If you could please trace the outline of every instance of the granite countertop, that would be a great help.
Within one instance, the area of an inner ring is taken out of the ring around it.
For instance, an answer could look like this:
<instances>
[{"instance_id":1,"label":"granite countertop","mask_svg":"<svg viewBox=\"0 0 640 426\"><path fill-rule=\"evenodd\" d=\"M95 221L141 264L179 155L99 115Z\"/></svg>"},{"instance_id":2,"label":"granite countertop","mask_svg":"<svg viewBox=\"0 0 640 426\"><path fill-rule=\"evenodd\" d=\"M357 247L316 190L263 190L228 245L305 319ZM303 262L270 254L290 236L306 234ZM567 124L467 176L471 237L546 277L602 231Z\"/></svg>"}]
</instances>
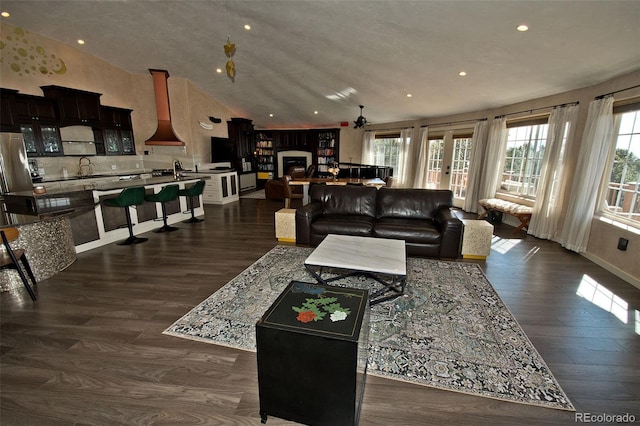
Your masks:
<instances>
[{"instance_id":1,"label":"granite countertop","mask_svg":"<svg viewBox=\"0 0 640 426\"><path fill-rule=\"evenodd\" d=\"M140 173L130 173L108 174L95 174L88 176L77 176L59 177L48 179L44 178L39 181L32 183L35 185L46 185L47 183L60 182L72 182L76 181L79 182L88 181L93 179L112 178L118 178L126 176L139 176L146 173L142 172Z\"/></svg>"},{"instance_id":2,"label":"granite countertop","mask_svg":"<svg viewBox=\"0 0 640 426\"><path fill-rule=\"evenodd\" d=\"M181 182L210 179L207 175L195 176L190 174L175 178L171 175L146 178L134 178L130 179L106 182L103 183L87 181L83 187L73 188L57 188L47 189L47 193L38 194L31 191L19 191L9 193L5 195L24 196L39 198L49 198L63 194L97 190L98 191L109 191L137 186L148 186L174 182L178 183ZM79 181L85 181L88 179L75 179ZM46 181L42 185L46 186Z\"/></svg>"},{"instance_id":3,"label":"granite countertop","mask_svg":"<svg viewBox=\"0 0 640 426\"><path fill-rule=\"evenodd\" d=\"M191 172L190 174L175 178L172 176L161 176L142 179L141 178L102 183L96 184L94 189L98 191L109 191L117 189L123 189L128 187L145 186L155 185L174 182L177 183L198 180L211 179L205 175L201 176L191 176Z\"/></svg>"}]
</instances>

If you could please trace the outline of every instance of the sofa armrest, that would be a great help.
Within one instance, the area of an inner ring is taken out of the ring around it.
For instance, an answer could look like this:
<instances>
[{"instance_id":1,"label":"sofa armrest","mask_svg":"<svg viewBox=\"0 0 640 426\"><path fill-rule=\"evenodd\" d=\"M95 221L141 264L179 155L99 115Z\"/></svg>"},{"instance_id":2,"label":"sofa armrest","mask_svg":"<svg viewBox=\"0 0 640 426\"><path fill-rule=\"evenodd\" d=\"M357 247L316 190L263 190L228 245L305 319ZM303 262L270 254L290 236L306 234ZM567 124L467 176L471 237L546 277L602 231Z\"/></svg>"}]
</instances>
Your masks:
<instances>
[{"instance_id":1,"label":"sofa armrest","mask_svg":"<svg viewBox=\"0 0 640 426\"><path fill-rule=\"evenodd\" d=\"M296 224L296 244L300 245L311 246L311 224L322 215L323 211L321 202L317 201L313 201L296 210L295 220Z\"/></svg>"},{"instance_id":2,"label":"sofa armrest","mask_svg":"<svg viewBox=\"0 0 640 426\"><path fill-rule=\"evenodd\" d=\"M434 221L439 225L441 232L440 258L444 258L455 259L459 258L462 235L463 224L459 219L453 208L447 207L443 207L438 210Z\"/></svg>"}]
</instances>

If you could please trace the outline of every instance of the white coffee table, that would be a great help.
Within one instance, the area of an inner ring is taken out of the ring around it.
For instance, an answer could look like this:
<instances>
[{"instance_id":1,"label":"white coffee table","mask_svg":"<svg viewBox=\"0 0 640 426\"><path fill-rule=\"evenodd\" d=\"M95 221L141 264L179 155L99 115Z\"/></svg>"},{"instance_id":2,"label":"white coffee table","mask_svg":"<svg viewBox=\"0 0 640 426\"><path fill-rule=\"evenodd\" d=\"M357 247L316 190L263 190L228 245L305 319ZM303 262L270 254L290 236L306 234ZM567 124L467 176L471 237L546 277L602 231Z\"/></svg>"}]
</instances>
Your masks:
<instances>
[{"instance_id":1,"label":"white coffee table","mask_svg":"<svg viewBox=\"0 0 640 426\"><path fill-rule=\"evenodd\" d=\"M403 294L406 283L406 255L405 242L401 240L339 235L329 234L305 261L305 267L319 283L324 284L355 275L366 275L379 282L383 287L370 293L370 305L395 298ZM327 278L322 277L323 268L333 268L345 270L344 274Z\"/></svg>"}]
</instances>

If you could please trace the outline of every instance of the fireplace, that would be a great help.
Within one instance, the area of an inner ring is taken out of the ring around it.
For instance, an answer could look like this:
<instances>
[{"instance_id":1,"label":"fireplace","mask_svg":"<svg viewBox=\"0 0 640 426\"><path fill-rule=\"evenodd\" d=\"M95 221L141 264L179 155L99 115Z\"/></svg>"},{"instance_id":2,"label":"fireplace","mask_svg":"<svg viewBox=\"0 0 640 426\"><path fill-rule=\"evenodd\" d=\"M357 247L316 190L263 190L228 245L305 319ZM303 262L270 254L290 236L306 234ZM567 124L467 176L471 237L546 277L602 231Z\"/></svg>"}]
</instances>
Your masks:
<instances>
[{"instance_id":1,"label":"fireplace","mask_svg":"<svg viewBox=\"0 0 640 426\"><path fill-rule=\"evenodd\" d=\"M306 168L312 164L312 153L305 151L287 150L289 151L281 151L277 152L278 173L277 177L280 178L288 171L289 167L294 166L302 166Z\"/></svg>"}]
</instances>

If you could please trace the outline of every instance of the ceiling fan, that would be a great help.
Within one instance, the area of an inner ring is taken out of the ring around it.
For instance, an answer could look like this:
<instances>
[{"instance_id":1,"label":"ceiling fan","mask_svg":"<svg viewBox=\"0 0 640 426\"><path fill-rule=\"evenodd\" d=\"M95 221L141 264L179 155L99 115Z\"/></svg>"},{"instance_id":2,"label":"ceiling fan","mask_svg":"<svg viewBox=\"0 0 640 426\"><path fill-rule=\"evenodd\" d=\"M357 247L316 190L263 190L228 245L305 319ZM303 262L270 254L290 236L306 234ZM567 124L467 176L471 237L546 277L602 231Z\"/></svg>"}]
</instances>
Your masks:
<instances>
[{"instance_id":1,"label":"ceiling fan","mask_svg":"<svg viewBox=\"0 0 640 426\"><path fill-rule=\"evenodd\" d=\"M354 128L362 128L366 125L368 124L367 121L367 120L362 114L364 106L363 105L359 105L360 109L360 116L354 122Z\"/></svg>"}]
</instances>

